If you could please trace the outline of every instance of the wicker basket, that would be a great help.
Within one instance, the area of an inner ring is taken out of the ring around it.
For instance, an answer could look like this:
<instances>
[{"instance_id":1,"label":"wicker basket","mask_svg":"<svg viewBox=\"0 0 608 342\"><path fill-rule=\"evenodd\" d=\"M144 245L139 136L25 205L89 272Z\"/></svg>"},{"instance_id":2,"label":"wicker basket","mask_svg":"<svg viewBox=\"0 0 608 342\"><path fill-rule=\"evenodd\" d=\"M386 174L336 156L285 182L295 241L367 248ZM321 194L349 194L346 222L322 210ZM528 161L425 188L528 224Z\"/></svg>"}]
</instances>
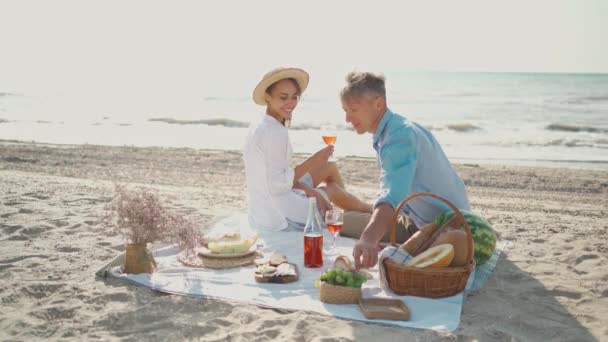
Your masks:
<instances>
[{"instance_id":1,"label":"wicker basket","mask_svg":"<svg viewBox=\"0 0 608 342\"><path fill-rule=\"evenodd\" d=\"M424 297L437 298L450 296L464 290L473 267L473 241L470 229L462 213L448 200L440 196L430 193L414 193L402 201L396 209L392 222L391 235L391 244L396 247L399 246L395 243L396 237L396 222L402 207L408 202L417 197L433 197L447 204L454 212L460 222L464 225L468 243L468 252L465 266L461 267L429 268L420 268L394 262L388 258L384 259L383 264L385 268L388 285L391 290L400 295L407 295ZM433 238L447 229L447 224L436 230L426 243L423 243L419 250L413 254L416 255L428 247Z\"/></svg>"},{"instance_id":2,"label":"wicker basket","mask_svg":"<svg viewBox=\"0 0 608 342\"><path fill-rule=\"evenodd\" d=\"M336 304L357 304L362 295L361 288L356 288L344 286L333 285L322 281L320 289L320 298L321 302L325 303Z\"/></svg>"},{"instance_id":3,"label":"wicker basket","mask_svg":"<svg viewBox=\"0 0 608 342\"><path fill-rule=\"evenodd\" d=\"M242 256L226 258L211 257L207 257L202 254L199 254L195 252L188 253L184 251L177 254L177 260L184 265L188 267L198 268L221 269L228 269L242 267L254 264L254 260L259 257L261 257L257 252L246 254Z\"/></svg>"}]
</instances>

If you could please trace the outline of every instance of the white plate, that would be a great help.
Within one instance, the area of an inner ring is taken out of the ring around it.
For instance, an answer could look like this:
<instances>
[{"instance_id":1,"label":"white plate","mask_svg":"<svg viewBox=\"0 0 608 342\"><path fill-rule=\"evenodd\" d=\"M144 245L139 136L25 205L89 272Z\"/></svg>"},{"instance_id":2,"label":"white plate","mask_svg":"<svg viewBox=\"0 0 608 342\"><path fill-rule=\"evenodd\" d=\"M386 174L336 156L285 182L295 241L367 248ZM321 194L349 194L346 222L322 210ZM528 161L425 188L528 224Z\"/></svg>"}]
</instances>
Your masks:
<instances>
[{"instance_id":1,"label":"white plate","mask_svg":"<svg viewBox=\"0 0 608 342\"><path fill-rule=\"evenodd\" d=\"M257 248L257 247L256 243L254 245L250 247L249 251L241 253L231 254L221 254L210 252L212 251L207 248L203 247L199 247L197 251L199 255L207 257L218 258L237 258L247 256L252 254L256 252Z\"/></svg>"}]
</instances>

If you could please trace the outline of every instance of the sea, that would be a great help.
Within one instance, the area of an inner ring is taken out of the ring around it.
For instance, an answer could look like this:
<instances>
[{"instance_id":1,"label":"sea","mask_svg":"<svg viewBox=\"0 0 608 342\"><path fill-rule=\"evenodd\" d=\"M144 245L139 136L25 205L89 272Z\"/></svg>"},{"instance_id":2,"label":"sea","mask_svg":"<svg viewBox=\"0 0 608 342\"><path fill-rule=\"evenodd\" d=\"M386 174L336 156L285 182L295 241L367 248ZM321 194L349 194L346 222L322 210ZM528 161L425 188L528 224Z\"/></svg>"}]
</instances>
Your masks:
<instances>
[{"instance_id":1,"label":"sea","mask_svg":"<svg viewBox=\"0 0 608 342\"><path fill-rule=\"evenodd\" d=\"M595 169L608 170L608 74L521 73L449 72L386 72L388 105L393 111L430 129L437 138L451 162L473 164L493 164ZM248 125L263 114L263 108L252 103L250 90L254 83L235 89L228 87L207 88L204 92L178 85L160 93L114 91L93 92L46 89L31 91L15 90L4 84L0 90L0 140L36 142L55 144L80 144L173 147L224 150L242 150ZM322 87L311 82L310 90L305 93L294 113L290 133L294 153L313 153L324 146L321 136L329 132L337 135L335 154L338 159L348 157L375 157L370 134L358 135L347 124L338 97L339 87Z\"/></svg>"}]
</instances>

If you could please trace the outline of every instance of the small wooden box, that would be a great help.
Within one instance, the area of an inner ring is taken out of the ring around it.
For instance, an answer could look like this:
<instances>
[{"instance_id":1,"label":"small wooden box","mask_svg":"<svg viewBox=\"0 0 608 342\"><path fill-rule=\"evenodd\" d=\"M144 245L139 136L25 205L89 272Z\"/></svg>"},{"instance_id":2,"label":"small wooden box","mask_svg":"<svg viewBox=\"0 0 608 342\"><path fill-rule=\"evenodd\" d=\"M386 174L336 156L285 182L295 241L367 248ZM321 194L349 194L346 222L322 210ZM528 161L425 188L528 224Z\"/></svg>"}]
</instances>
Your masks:
<instances>
[{"instance_id":1,"label":"small wooden box","mask_svg":"<svg viewBox=\"0 0 608 342\"><path fill-rule=\"evenodd\" d=\"M409 310L403 301L398 299L380 298L361 298L359 301L359 306L366 318L371 319L398 320L409 320L410 316Z\"/></svg>"}]
</instances>

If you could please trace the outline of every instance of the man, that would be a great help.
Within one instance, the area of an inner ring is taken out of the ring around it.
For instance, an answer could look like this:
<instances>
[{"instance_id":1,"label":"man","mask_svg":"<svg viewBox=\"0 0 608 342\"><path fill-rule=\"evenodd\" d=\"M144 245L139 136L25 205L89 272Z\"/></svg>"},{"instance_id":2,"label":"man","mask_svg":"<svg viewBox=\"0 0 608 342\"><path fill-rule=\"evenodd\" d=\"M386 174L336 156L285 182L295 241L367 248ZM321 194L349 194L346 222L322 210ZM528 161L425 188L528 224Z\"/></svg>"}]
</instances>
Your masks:
<instances>
[{"instance_id":1,"label":"man","mask_svg":"<svg viewBox=\"0 0 608 342\"><path fill-rule=\"evenodd\" d=\"M387 105L384 77L367 72L350 72L346 78L347 83L340 95L346 119L359 134L369 133L373 134L373 146L376 151L378 164L381 169L381 190L379 196L373 206L373 211L368 221L357 226L356 219L350 224L345 216L344 236L361 236L353 251L356 269L374 267L378 260L378 243L389 232L395 208L410 194L416 192L430 192L448 199L459 209L470 210L469 203L464 183L452 167L441 147L430 131L391 111ZM409 218L410 224L406 238L421 227L433 221L436 216L450 209L445 204L431 197L417 197L403 207L403 214Z\"/></svg>"}]
</instances>

